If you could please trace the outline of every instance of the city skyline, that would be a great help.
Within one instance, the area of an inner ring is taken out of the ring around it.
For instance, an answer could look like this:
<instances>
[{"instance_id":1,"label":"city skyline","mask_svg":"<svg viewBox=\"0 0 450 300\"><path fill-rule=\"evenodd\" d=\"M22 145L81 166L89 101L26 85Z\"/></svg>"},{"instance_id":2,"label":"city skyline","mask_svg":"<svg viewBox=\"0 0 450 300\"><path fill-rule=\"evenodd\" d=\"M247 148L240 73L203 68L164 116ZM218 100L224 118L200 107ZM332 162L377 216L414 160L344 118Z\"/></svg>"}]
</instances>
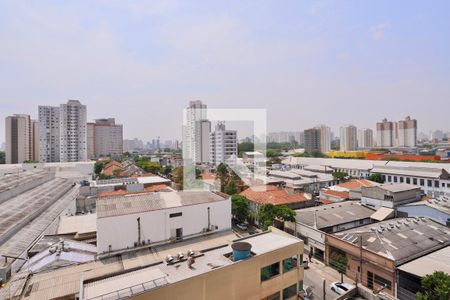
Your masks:
<instances>
[{"instance_id":1,"label":"city skyline","mask_svg":"<svg viewBox=\"0 0 450 300\"><path fill-rule=\"evenodd\" d=\"M99 2L91 4L68 2L57 7L44 2L38 4L10 2L0 4L0 38L9 41L0 47L2 66L0 73L0 120L15 113L28 114L37 119L37 105L53 105L77 98L88 107L88 120L103 117L113 117L124 126L124 137L148 139L153 136L181 139L182 111L188 101L200 99L211 108L266 108L268 115L268 131L302 130L324 123L336 134L340 126L351 123L359 128L373 128L380 119L400 120L410 115L419 121L419 133L437 130L450 131L444 110L450 95L448 88L449 39L446 30L450 25L444 14L450 4L443 1L430 6L420 2L374 3L286 2L282 5L271 1L263 4L219 3L208 5L162 1L150 3L118 3L106 6ZM5 127L0 123L0 142L5 141Z\"/></svg>"}]
</instances>

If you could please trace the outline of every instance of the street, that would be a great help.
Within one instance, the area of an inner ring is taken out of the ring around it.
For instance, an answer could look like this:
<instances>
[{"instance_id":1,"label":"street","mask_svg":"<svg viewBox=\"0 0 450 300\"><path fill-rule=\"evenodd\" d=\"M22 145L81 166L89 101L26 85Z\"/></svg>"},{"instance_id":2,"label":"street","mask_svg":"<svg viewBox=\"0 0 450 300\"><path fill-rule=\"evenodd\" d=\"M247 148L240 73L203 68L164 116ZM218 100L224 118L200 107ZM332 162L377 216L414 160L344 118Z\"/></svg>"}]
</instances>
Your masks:
<instances>
[{"instance_id":1,"label":"street","mask_svg":"<svg viewBox=\"0 0 450 300\"><path fill-rule=\"evenodd\" d=\"M337 271L330 267L325 265L317 260L313 258L311 263L309 263L309 268L304 271L304 287L308 286L312 288L314 295L313 299L324 300L331 300L337 298L339 295L330 289L330 284L333 282L340 282L340 275ZM355 284L352 280L348 278L344 274L344 282ZM325 299L323 299L323 279L327 280L326 281L325 286Z\"/></svg>"}]
</instances>

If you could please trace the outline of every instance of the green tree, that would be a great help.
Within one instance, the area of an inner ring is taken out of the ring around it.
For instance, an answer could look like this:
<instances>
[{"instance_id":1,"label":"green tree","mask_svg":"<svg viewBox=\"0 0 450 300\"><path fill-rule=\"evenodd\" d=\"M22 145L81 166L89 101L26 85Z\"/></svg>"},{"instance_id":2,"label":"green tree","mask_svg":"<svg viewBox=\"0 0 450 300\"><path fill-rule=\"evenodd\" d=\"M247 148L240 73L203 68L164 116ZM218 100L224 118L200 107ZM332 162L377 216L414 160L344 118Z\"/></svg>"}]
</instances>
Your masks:
<instances>
[{"instance_id":1,"label":"green tree","mask_svg":"<svg viewBox=\"0 0 450 300\"><path fill-rule=\"evenodd\" d=\"M368 178L368 180L369 180L379 183L384 183L384 181L382 175L378 173L373 173L375 174L371 174Z\"/></svg>"},{"instance_id":2,"label":"green tree","mask_svg":"<svg viewBox=\"0 0 450 300\"><path fill-rule=\"evenodd\" d=\"M224 189L224 192L229 195L233 195L237 193L237 188L235 180L232 178L231 177Z\"/></svg>"},{"instance_id":3,"label":"green tree","mask_svg":"<svg viewBox=\"0 0 450 300\"><path fill-rule=\"evenodd\" d=\"M344 180L348 177L348 173L344 172L336 171L338 172L333 172L332 175L335 179L340 180L338 181Z\"/></svg>"},{"instance_id":4,"label":"green tree","mask_svg":"<svg viewBox=\"0 0 450 300\"><path fill-rule=\"evenodd\" d=\"M154 174L158 174L158 173L162 172L162 168L160 164L160 163L148 161L139 161L137 164L137 166L144 170L146 172Z\"/></svg>"},{"instance_id":5,"label":"green tree","mask_svg":"<svg viewBox=\"0 0 450 300\"><path fill-rule=\"evenodd\" d=\"M241 222L243 222L250 216L250 212L248 199L244 196L235 194L231 197L232 207L232 214L234 218Z\"/></svg>"},{"instance_id":6,"label":"green tree","mask_svg":"<svg viewBox=\"0 0 450 300\"><path fill-rule=\"evenodd\" d=\"M291 209L285 205L276 206L271 204L266 204L259 207L258 214L258 218L264 230L268 228L268 227L273 225L273 221L277 218L286 221L295 221L296 212Z\"/></svg>"},{"instance_id":7,"label":"green tree","mask_svg":"<svg viewBox=\"0 0 450 300\"><path fill-rule=\"evenodd\" d=\"M250 142L243 142L238 144L238 156L241 157L243 152L249 152L254 151L254 144Z\"/></svg>"},{"instance_id":8,"label":"green tree","mask_svg":"<svg viewBox=\"0 0 450 300\"><path fill-rule=\"evenodd\" d=\"M94 166L94 171L96 175L98 175L102 172L104 164L103 162L99 161L97 161Z\"/></svg>"},{"instance_id":9,"label":"green tree","mask_svg":"<svg viewBox=\"0 0 450 300\"><path fill-rule=\"evenodd\" d=\"M172 172L172 166L166 166L163 168L163 172L162 172L165 176L169 176Z\"/></svg>"},{"instance_id":10,"label":"green tree","mask_svg":"<svg viewBox=\"0 0 450 300\"><path fill-rule=\"evenodd\" d=\"M281 156L281 151L280 149L276 149L268 148L266 152L266 156L270 158L272 157L276 157Z\"/></svg>"},{"instance_id":11,"label":"green tree","mask_svg":"<svg viewBox=\"0 0 450 300\"><path fill-rule=\"evenodd\" d=\"M5 164L5 152L1 151L0 152L0 164Z\"/></svg>"},{"instance_id":12,"label":"green tree","mask_svg":"<svg viewBox=\"0 0 450 300\"><path fill-rule=\"evenodd\" d=\"M172 181L176 184L176 188L180 190L182 189L183 185L183 179L184 181L183 174L183 167L181 166L176 168L175 168L172 173Z\"/></svg>"},{"instance_id":13,"label":"green tree","mask_svg":"<svg viewBox=\"0 0 450 300\"><path fill-rule=\"evenodd\" d=\"M450 275L444 272L440 271L436 271L429 275L424 276L421 281L421 288L424 292L418 292L416 296L418 300L431 300L446 299L446 300L450 299Z\"/></svg>"},{"instance_id":14,"label":"green tree","mask_svg":"<svg viewBox=\"0 0 450 300\"><path fill-rule=\"evenodd\" d=\"M221 190L223 193L226 183L228 182L229 178L229 174L228 169L225 164L221 163L217 166L216 172L218 177L220 181L221 186Z\"/></svg>"}]
</instances>

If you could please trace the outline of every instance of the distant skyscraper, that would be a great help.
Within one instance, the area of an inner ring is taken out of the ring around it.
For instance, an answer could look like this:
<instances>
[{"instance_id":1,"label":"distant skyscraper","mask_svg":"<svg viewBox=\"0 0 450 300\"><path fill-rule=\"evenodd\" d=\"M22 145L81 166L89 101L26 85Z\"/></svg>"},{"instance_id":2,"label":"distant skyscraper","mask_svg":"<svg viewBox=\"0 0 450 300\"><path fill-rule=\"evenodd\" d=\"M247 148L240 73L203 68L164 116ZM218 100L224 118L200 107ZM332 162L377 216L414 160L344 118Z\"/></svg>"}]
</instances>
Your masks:
<instances>
[{"instance_id":1,"label":"distant skyscraper","mask_svg":"<svg viewBox=\"0 0 450 300\"><path fill-rule=\"evenodd\" d=\"M87 144L88 151L88 155L89 159L98 158L102 156L110 156L114 158L120 157L123 152L123 126L120 124L116 124L114 118L109 118L105 119L96 119L94 123L87 123L88 146Z\"/></svg>"},{"instance_id":2,"label":"distant skyscraper","mask_svg":"<svg viewBox=\"0 0 450 300\"><path fill-rule=\"evenodd\" d=\"M58 107L46 106L39 106L40 146L40 162L66 162L87 161L87 137L86 106L81 104L78 100L69 100L66 104L62 104Z\"/></svg>"},{"instance_id":3,"label":"distant skyscraper","mask_svg":"<svg viewBox=\"0 0 450 300\"><path fill-rule=\"evenodd\" d=\"M267 138L267 142L272 143L292 143L303 144L303 132L270 132Z\"/></svg>"},{"instance_id":4,"label":"distant skyscraper","mask_svg":"<svg viewBox=\"0 0 450 300\"><path fill-rule=\"evenodd\" d=\"M320 151L323 153L329 152L331 149L331 131L330 127L324 125L320 125L316 128L320 129Z\"/></svg>"},{"instance_id":5,"label":"distant skyscraper","mask_svg":"<svg viewBox=\"0 0 450 300\"><path fill-rule=\"evenodd\" d=\"M398 146L401 147L416 147L417 145L417 120L415 119L411 119L409 115L405 119L398 122Z\"/></svg>"},{"instance_id":6,"label":"distant skyscraper","mask_svg":"<svg viewBox=\"0 0 450 300\"><path fill-rule=\"evenodd\" d=\"M340 151L353 151L357 150L358 145L357 140L357 128L353 125L345 125L340 128Z\"/></svg>"},{"instance_id":7,"label":"distant skyscraper","mask_svg":"<svg viewBox=\"0 0 450 300\"><path fill-rule=\"evenodd\" d=\"M34 161L39 159L39 154L38 147L36 144L36 137L39 133L35 131L36 127L36 121L32 120L29 115L17 114L16 115L10 116L5 119L6 138L5 151L5 162L8 164L22 163L26 161Z\"/></svg>"},{"instance_id":8,"label":"distant skyscraper","mask_svg":"<svg viewBox=\"0 0 450 300\"><path fill-rule=\"evenodd\" d=\"M394 123L387 120L388 119L383 119L383 121L377 123L377 147L393 147L394 145L395 138L394 137Z\"/></svg>"},{"instance_id":9,"label":"distant skyscraper","mask_svg":"<svg viewBox=\"0 0 450 300\"><path fill-rule=\"evenodd\" d=\"M304 147L306 152L311 153L314 151L321 151L321 132L320 128L309 128L311 129L306 129L304 132Z\"/></svg>"},{"instance_id":10,"label":"distant skyscraper","mask_svg":"<svg viewBox=\"0 0 450 300\"><path fill-rule=\"evenodd\" d=\"M219 122L215 127L215 131L210 133L210 163L217 165L224 162L228 159L233 156L237 157L237 132L234 130L225 130L225 122Z\"/></svg>"},{"instance_id":11,"label":"distant skyscraper","mask_svg":"<svg viewBox=\"0 0 450 300\"><path fill-rule=\"evenodd\" d=\"M202 163L209 162L209 140L211 129L211 124L207 119L206 110L207 106L198 100L196 101L191 101L187 110L185 126L183 128L183 159L189 159L196 163Z\"/></svg>"},{"instance_id":12,"label":"distant skyscraper","mask_svg":"<svg viewBox=\"0 0 450 300\"><path fill-rule=\"evenodd\" d=\"M366 128L365 129L359 130L358 133L358 148L369 148L373 147L373 133L372 129Z\"/></svg>"}]
</instances>

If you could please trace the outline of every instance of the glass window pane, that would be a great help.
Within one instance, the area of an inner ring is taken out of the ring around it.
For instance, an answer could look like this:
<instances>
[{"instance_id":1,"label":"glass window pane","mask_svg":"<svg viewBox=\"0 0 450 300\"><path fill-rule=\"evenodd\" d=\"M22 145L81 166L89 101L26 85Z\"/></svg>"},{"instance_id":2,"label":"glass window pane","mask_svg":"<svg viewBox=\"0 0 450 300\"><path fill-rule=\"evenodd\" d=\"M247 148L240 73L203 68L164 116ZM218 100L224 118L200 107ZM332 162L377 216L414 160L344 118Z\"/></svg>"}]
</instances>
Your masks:
<instances>
[{"instance_id":1,"label":"glass window pane","mask_svg":"<svg viewBox=\"0 0 450 300\"><path fill-rule=\"evenodd\" d=\"M279 275L280 273L279 263L277 262L273 264L262 268L261 271L261 281L265 281L270 279L275 276Z\"/></svg>"},{"instance_id":2,"label":"glass window pane","mask_svg":"<svg viewBox=\"0 0 450 300\"><path fill-rule=\"evenodd\" d=\"M293 285L288 287L283 290L283 300L288 299L297 295L297 285L295 284Z\"/></svg>"},{"instance_id":3,"label":"glass window pane","mask_svg":"<svg viewBox=\"0 0 450 300\"><path fill-rule=\"evenodd\" d=\"M295 256L283 260L283 273L287 272L295 268L297 264L297 259Z\"/></svg>"}]
</instances>

